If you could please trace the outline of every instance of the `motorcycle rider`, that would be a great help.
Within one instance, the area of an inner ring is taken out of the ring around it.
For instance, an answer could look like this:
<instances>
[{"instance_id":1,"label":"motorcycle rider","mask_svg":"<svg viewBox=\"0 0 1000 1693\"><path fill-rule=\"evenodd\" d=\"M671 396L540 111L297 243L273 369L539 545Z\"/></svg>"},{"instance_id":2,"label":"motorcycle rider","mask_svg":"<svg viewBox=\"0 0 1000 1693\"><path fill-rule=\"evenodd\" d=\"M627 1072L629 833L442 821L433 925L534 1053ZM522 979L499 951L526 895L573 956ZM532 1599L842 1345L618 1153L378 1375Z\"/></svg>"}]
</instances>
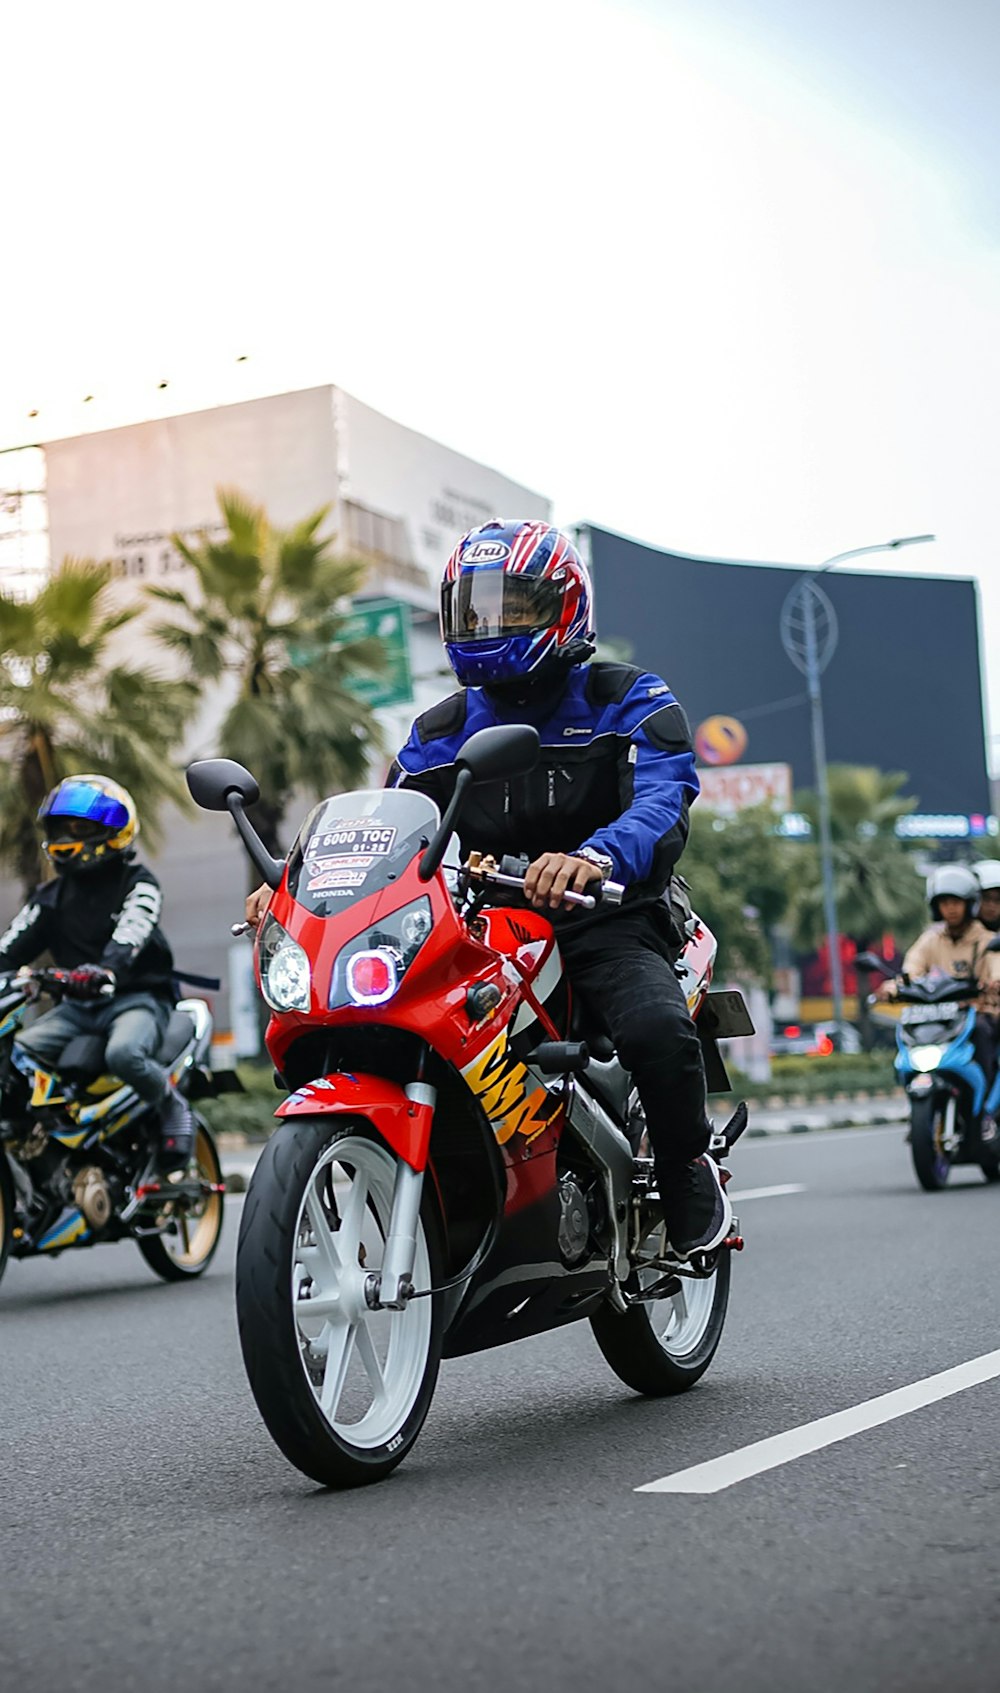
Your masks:
<instances>
[{"instance_id":1,"label":"motorcycle rider","mask_svg":"<svg viewBox=\"0 0 1000 1693\"><path fill-rule=\"evenodd\" d=\"M49 792L38 811L44 853L56 875L37 887L0 940L0 971L26 966L47 951L56 966L68 970L67 997L20 1036L16 1047L40 1068L57 1070L65 1046L84 1033L107 1036L104 1067L158 1109L161 1134L157 1165L163 1173L186 1166L193 1145L193 1119L186 1099L171 1083L167 1070L155 1060L174 1003L173 958L159 925L163 897L155 875L135 857L133 844L140 828L135 805L127 790L100 774L68 776ZM12 1102L4 1102L9 1131Z\"/></svg>"},{"instance_id":2,"label":"motorcycle rider","mask_svg":"<svg viewBox=\"0 0 1000 1693\"><path fill-rule=\"evenodd\" d=\"M977 1005L974 1041L976 1058L990 1086L997 1064L998 1016L1000 1009L1000 955L986 951L993 935L978 919L980 886L974 871L962 865L945 865L935 869L927 879L927 896L933 920L910 947L903 960L902 979L913 979L937 970L948 975L975 979L983 990ZM884 981L877 991L877 997L890 1000L897 995L899 979ZM983 1118L983 1139L995 1139L996 1129L991 1119Z\"/></svg>"},{"instance_id":3,"label":"motorcycle rider","mask_svg":"<svg viewBox=\"0 0 1000 1693\"><path fill-rule=\"evenodd\" d=\"M994 935L1000 930L1000 860L988 859L977 862L972 867L980 886L980 893L978 917L983 926Z\"/></svg>"},{"instance_id":4,"label":"motorcycle rider","mask_svg":"<svg viewBox=\"0 0 1000 1693\"><path fill-rule=\"evenodd\" d=\"M600 1015L623 1063L634 1076L645 1113L669 1239L677 1254L711 1250L727 1236L733 1218L713 1161L705 1155L710 1138L702 1048L672 964L679 938L663 896L688 833L688 806L700 791L685 713L661 677L622 664L590 663L596 645L588 571L569 537L542 521L491 521L462 536L445 568L441 592L441 627L446 653L461 688L417 719L389 774L389 783L420 789L444 809L454 788L454 760L468 736L490 724L529 723L539 730L542 754L535 772L516 781L473 788L460 825L463 855L473 848L495 855L528 853L526 897L553 920L570 983ZM622 906L583 914L563 905L563 895L611 878L627 884ZM271 894L260 888L247 902L248 922L257 923Z\"/></svg>"}]
</instances>

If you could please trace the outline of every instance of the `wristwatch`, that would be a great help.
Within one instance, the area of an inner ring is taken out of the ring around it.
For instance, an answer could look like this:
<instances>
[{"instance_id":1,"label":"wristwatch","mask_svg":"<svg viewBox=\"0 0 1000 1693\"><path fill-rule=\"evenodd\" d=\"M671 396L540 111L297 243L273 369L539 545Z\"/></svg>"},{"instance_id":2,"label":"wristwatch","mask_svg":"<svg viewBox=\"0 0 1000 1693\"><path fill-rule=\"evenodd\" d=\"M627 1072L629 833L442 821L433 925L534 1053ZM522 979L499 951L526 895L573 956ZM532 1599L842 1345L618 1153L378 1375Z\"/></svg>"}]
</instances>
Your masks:
<instances>
[{"instance_id":1,"label":"wristwatch","mask_svg":"<svg viewBox=\"0 0 1000 1693\"><path fill-rule=\"evenodd\" d=\"M607 882L612 876L614 869L613 861L610 856L592 847L585 846L577 850L573 856L592 864L600 871L602 882Z\"/></svg>"}]
</instances>

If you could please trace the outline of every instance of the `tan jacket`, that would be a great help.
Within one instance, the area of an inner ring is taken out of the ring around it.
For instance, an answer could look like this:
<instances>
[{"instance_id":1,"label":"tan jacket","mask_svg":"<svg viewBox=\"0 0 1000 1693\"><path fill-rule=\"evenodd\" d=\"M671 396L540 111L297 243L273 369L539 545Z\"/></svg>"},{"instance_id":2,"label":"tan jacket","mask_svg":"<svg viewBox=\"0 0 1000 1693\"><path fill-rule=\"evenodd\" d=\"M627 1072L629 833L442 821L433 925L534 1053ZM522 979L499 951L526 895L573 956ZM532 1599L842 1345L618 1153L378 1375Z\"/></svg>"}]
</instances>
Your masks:
<instances>
[{"instance_id":1,"label":"tan jacket","mask_svg":"<svg viewBox=\"0 0 1000 1693\"><path fill-rule=\"evenodd\" d=\"M1000 984L1000 953L988 953L985 948L994 935L975 919L955 941L951 939L943 922L934 923L923 931L907 952L903 962L903 973L911 978L923 976L933 970L940 970L952 976L970 976L981 982L992 985L989 1005L982 1004L983 1009L996 1010L995 996L1000 990L995 984Z\"/></svg>"}]
</instances>

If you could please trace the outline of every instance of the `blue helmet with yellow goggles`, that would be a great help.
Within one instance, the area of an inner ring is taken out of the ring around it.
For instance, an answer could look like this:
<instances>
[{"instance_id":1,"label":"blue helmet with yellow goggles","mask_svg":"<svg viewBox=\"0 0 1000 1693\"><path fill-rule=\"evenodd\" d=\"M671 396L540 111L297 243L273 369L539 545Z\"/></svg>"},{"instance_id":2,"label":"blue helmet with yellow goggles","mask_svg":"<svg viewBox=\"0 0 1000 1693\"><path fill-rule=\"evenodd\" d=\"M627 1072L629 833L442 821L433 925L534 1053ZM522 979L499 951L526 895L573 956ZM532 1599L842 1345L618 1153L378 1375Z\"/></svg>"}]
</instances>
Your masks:
<instances>
[{"instance_id":1,"label":"blue helmet with yellow goggles","mask_svg":"<svg viewBox=\"0 0 1000 1693\"><path fill-rule=\"evenodd\" d=\"M43 850L58 873L79 872L98 868L126 853L134 841L139 827L135 804L127 790L104 776L85 774L65 778L49 793L39 809L38 820L44 831Z\"/></svg>"}]
</instances>

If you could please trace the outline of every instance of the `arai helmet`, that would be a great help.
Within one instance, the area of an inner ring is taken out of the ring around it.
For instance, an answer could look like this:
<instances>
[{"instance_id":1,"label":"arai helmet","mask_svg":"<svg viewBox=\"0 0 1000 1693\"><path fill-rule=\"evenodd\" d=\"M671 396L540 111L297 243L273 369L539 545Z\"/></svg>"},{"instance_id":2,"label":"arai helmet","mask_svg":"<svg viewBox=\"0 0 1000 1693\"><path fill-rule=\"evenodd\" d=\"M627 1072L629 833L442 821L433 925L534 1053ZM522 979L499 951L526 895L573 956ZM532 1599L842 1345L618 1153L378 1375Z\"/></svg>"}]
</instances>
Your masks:
<instances>
[{"instance_id":1,"label":"arai helmet","mask_svg":"<svg viewBox=\"0 0 1000 1693\"><path fill-rule=\"evenodd\" d=\"M462 536L445 567L441 592L441 630L450 665L461 685L482 686L534 678L559 662L568 666L586 661L594 650L591 583L585 564L568 535L542 521L495 521L484 524Z\"/></svg>"}]
</instances>

